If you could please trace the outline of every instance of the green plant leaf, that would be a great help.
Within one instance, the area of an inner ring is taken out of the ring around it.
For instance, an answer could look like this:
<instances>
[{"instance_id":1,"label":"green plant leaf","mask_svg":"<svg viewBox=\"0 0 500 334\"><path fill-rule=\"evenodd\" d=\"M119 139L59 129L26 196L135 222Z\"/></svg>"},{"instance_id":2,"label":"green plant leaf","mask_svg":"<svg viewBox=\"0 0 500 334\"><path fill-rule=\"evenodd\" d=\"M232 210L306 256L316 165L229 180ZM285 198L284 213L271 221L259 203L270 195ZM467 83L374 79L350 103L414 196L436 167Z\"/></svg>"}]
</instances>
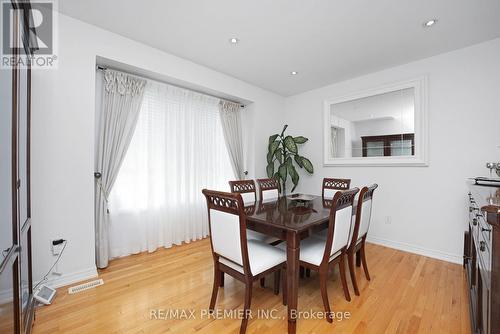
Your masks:
<instances>
[{"instance_id":1,"label":"green plant leaf","mask_svg":"<svg viewBox=\"0 0 500 334\"><path fill-rule=\"evenodd\" d=\"M296 136L298 137L294 137L293 139L296 144L302 144L308 141L308 138L301 136Z\"/></svg>"},{"instance_id":2,"label":"green plant leaf","mask_svg":"<svg viewBox=\"0 0 500 334\"><path fill-rule=\"evenodd\" d=\"M299 181L299 175L296 170L294 166L292 164L290 159L290 164L287 165L288 174L291 176L292 182L294 184L294 188L296 187Z\"/></svg>"},{"instance_id":3,"label":"green plant leaf","mask_svg":"<svg viewBox=\"0 0 500 334\"><path fill-rule=\"evenodd\" d=\"M279 146L280 145L280 141L275 141L271 143L270 143L268 147L267 160L268 163L271 163L274 156L274 154L276 150Z\"/></svg>"},{"instance_id":4,"label":"green plant leaf","mask_svg":"<svg viewBox=\"0 0 500 334\"><path fill-rule=\"evenodd\" d=\"M283 162L283 152L281 148L279 148L275 151L275 155L280 163L281 165Z\"/></svg>"},{"instance_id":5,"label":"green plant leaf","mask_svg":"<svg viewBox=\"0 0 500 334\"><path fill-rule=\"evenodd\" d=\"M289 157L287 157L286 162L287 166L292 166L292 159L289 155Z\"/></svg>"},{"instance_id":6,"label":"green plant leaf","mask_svg":"<svg viewBox=\"0 0 500 334\"><path fill-rule=\"evenodd\" d=\"M272 162L267 165L266 170L268 178L272 178L274 174L274 162Z\"/></svg>"},{"instance_id":7,"label":"green plant leaf","mask_svg":"<svg viewBox=\"0 0 500 334\"><path fill-rule=\"evenodd\" d=\"M278 172L281 179L282 180L286 182L287 174L287 165L288 164L284 163L279 166Z\"/></svg>"},{"instance_id":8,"label":"green plant leaf","mask_svg":"<svg viewBox=\"0 0 500 334\"><path fill-rule=\"evenodd\" d=\"M294 156L294 159L297 164L300 168L303 168L302 159L301 161L301 156L297 154L297 155Z\"/></svg>"},{"instance_id":9,"label":"green plant leaf","mask_svg":"<svg viewBox=\"0 0 500 334\"><path fill-rule=\"evenodd\" d=\"M286 149L295 154L296 154L298 150L296 145L292 136L286 136L284 140L284 144L286 148Z\"/></svg>"},{"instance_id":10,"label":"green plant leaf","mask_svg":"<svg viewBox=\"0 0 500 334\"><path fill-rule=\"evenodd\" d=\"M274 156L274 153L279 146L280 145L280 141L276 141L272 142L269 146L269 152L271 152Z\"/></svg>"},{"instance_id":11,"label":"green plant leaf","mask_svg":"<svg viewBox=\"0 0 500 334\"><path fill-rule=\"evenodd\" d=\"M280 135L277 134L275 134L269 137L269 144L270 144L275 141L278 136Z\"/></svg>"},{"instance_id":12,"label":"green plant leaf","mask_svg":"<svg viewBox=\"0 0 500 334\"><path fill-rule=\"evenodd\" d=\"M301 159L303 167L305 168L308 173L312 174L314 172L314 168L312 164L309 159L308 159L304 157L299 158Z\"/></svg>"},{"instance_id":13,"label":"green plant leaf","mask_svg":"<svg viewBox=\"0 0 500 334\"><path fill-rule=\"evenodd\" d=\"M274 160L272 160L273 158L273 154L272 156L271 152L268 152L267 155L267 163L269 164Z\"/></svg>"}]
</instances>

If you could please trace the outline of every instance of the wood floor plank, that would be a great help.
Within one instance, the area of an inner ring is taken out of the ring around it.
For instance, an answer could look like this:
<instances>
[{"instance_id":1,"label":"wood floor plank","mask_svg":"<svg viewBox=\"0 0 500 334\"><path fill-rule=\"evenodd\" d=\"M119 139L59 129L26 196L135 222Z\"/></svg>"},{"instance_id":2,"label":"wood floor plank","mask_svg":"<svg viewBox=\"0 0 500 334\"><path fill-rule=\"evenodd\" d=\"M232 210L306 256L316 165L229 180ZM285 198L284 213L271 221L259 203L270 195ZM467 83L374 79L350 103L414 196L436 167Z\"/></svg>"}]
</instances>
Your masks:
<instances>
[{"instance_id":1,"label":"wood floor plank","mask_svg":"<svg viewBox=\"0 0 500 334\"><path fill-rule=\"evenodd\" d=\"M35 334L58 333L238 333L240 324L236 311L243 309L244 285L226 275L225 286L219 290L216 308L221 311L232 312L230 317L215 319L202 314L207 309L211 293L213 274L213 267L209 240L205 239L169 249L161 249L153 253L143 253L111 261L109 267L98 272L105 284L94 289L71 295L67 294L67 288L58 289L57 297L52 305L37 308L34 329ZM372 244L367 244L367 258L372 280L367 282L362 268L355 267L361 296L355 296L349 279L352 301L348 302L344 299L338 270L333 271L328 281L328 290L332 312L349 312L350 317L330 324L323 319L298 319L298 333L470 333L470 324L465 273L461 266ZM275 296L272 292L272 277L268 277L266 289L255 284L251 308L254 316L249 322L247 333L287 333L286 307L282 305L281 296ZM317 274L312 273L310 277L299 280L299 311L311 311L319 315L323 311ZM175 309L195 312L195 319L156 319L152 314ZM273 318L264 318L260 312L267 312Z\"/></svg>"}]
</instances>

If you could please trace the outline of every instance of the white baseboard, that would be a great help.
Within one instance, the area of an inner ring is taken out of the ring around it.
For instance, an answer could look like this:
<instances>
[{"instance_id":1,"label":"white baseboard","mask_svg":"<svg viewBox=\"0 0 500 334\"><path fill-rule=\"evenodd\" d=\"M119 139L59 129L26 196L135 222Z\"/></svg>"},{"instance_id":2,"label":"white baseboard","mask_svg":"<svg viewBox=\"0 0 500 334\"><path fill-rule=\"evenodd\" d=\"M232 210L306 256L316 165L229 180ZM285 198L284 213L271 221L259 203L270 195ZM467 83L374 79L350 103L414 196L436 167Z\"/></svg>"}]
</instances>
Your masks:
<instances>
[{"instance_id":1,"label":"white baseboard","mask_svg":"<svg viewBox=\"0 0 500 334\"><path fill-rule=\"evenodd\" d=\"M463 263L463 259L462 255L460 255L444 252L413 245L406 243L395 241L390 240L373 236L368 236L367 239L368 242L404 251L433 258L453 263L461 264Z\"/></svg>"},{"instance_id":2,"label":"white baseboard","mask_svg":"<svg viewBox=\"0 0 500 334\"><path fill-rule=\"evenodd\" d=\"M82 281L97 277L98 275L96 267L95 266L84 270L59 276L52 275L52 278L48 279L45 283L48 287L56 288ZM12 300L13 289L9 289L7 290L0 290L0 303L5 303ZM39 282L33 282L35 286Z\"/></svg>"},{"instance_id":3,"label":"white baseboard","mask_svg":"<svg viewBox=\"0 0 500 334\"><path fill-rule=\"evenodd\" d=\"M58 276L53 275L49 278L45 284L53 288L57 288L86 280L97 277L98 275L96 266L83 270Z\"/></svg>"}]
</instances>

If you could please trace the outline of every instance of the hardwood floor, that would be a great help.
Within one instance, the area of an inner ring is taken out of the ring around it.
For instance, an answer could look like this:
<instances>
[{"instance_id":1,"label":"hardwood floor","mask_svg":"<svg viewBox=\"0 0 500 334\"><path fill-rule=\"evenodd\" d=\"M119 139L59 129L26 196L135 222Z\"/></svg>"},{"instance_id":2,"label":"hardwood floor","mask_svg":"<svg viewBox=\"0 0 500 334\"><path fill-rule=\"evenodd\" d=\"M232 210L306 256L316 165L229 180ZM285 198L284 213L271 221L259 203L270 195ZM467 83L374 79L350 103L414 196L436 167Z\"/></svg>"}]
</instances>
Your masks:
<instances>
[{"instance_id":1,"label":"hardwood floor","mask_svg":"<svg viewBox=\"0 0 500 334\"><path fill-rule=\"evenodd\" d=\"M37 309L33 333L237 333L240 326L240 319L211 319L201 314L209 305L213 276L213 268L209 240L205 240L169 249L162 249L150 254L145 253L111 261L110 266L99 273L105 284L96 288L73 295L69 295L66 288L59 289L54 304ZM298 319L298 333L470 333L470 324L465 274L461 266L367 243L367 257L372 281L366 281L361 268L356 268L361 296L355 296L349 279L352 302L347 302L344 298L338 272L330 273L328 291L332 312L350 312L350 318L330 323L323 319ZM272 310L273 319L254 318L249 321L247 333L286 333L286 308L282 304L281 295L273 296L271 276L266 281L266 288L261 288L257 282L254 286L252 313L256 318L258 310ZM311 273L311 278L300 279L299 296L299 311L323 312L317 273ZM227 311L241 309L244 298L244 285L226 275L224 288L220 289L216 307ZM178 315L188 317L190 309L195 311L196 320L165 319L165 312L173 309L186 310Z\"/></svg>"}]
</instances>

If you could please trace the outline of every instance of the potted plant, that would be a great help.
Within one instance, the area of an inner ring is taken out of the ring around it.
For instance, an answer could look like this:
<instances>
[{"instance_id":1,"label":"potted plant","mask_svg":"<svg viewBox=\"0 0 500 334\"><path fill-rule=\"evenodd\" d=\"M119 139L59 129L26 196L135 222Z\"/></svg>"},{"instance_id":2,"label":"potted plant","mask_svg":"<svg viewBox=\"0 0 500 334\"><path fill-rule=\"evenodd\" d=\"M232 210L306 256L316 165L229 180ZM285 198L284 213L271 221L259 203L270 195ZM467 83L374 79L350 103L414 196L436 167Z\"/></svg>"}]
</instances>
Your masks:
<instances>
[{"instance_id":1,"label":"potted plant","mask_svg":"<svg viewBox=\"0 0 500 334\"><path fill-rule=\"evenodd\" d=\"M309 159L299 155L298 146L307 142L308 138L301 136L294 137L289 135L284 135L288 125L285 125L282 130L281 134L275 134L269 137L266 172L268 177L278 180L280 193L286 194L286 184L288 176L290 177L293 184L292 193L298 184L300 177L295 166L305 169L308 173L312 174L314 170L313 166Z\"/></svg>"}]
</instances>

